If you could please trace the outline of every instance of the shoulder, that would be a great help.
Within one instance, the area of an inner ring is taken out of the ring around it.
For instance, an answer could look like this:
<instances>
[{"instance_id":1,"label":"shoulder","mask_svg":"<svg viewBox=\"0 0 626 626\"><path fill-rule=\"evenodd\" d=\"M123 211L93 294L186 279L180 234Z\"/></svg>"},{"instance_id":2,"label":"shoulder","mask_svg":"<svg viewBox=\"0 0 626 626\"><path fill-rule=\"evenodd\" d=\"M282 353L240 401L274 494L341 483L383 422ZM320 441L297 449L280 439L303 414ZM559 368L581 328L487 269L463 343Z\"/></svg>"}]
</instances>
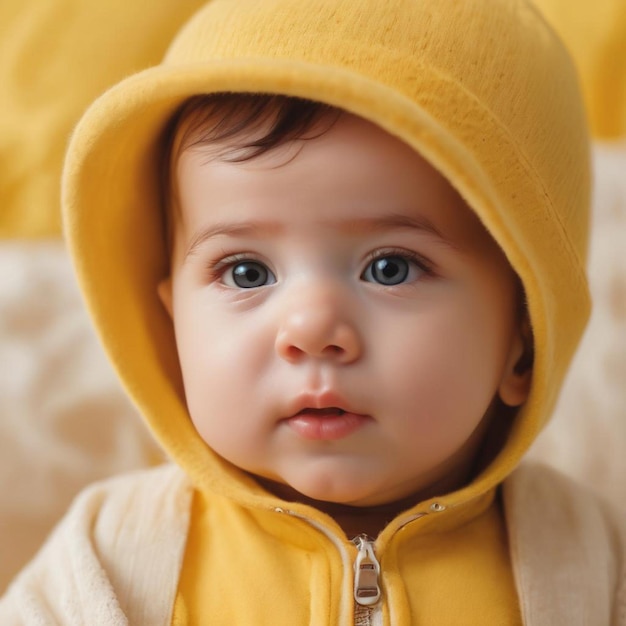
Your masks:
<instances>
[{"instance_id":1,"label":"shoulder","mask_svg":"<svg viewBox=\"0 0 626 626\"><path fill-rule=\"evenodd\" d=\"M156 511L188 507L193 489L187 476L181 469L172 464L165 464L156 467L127 473L91 484L78 494L70 508L68 516L84 515L95 516L114 514L122 517L133 514L139 509L145 510L145 506Z\"/></svg>"},{"instance_id":2,"label":"shoulder","mask_svg":"<svg viewBox=\"0 0 626 626\"><path fill-rule=\"evenodd\" d=\"M626 512L622 507L623 503L608 502L596 492L554 469L542 464L522 464L503 484L503 501L513 567L523 612L529 624L568 623L561 620L566 613L575 623L601 623L626 625ZM586 617L589 621L576 622ZM554 622L546 621L553 618L558 621Z\"/></svg>"},{"instance_id":3,"label":"shoulder","mask_svg":"<svg viewBox=\"0 0 626 626\"><path fill-rule=\"evenodd\" d=\"M112 545L130 541L127 535L129 528L145 527L152 531L148 536L155 532L165 532L171 528L186 528L193 490L186 475L176 466L168 464L127 473L90 484L77 495L68 510L51 537L65 538L73 547L79 538L83 538L93 544L96 550L104 556L108 554ZM141 537L135 536L135 542Z\"/></svg>"},{"instance_id":4,"label":"shoulder","mask_svg":"<svg viewBox=\"0 0 626 626\"><path fill-rule=\"evenodd\" d=\"M132 623L169 624L187 535L193 490L187 478L181 470L170 464L152 469L130 473L92 484L80 493L38 554L17 578L0 604L1 623L84 623L125 624Z\"/></svg>"}]
</instances>

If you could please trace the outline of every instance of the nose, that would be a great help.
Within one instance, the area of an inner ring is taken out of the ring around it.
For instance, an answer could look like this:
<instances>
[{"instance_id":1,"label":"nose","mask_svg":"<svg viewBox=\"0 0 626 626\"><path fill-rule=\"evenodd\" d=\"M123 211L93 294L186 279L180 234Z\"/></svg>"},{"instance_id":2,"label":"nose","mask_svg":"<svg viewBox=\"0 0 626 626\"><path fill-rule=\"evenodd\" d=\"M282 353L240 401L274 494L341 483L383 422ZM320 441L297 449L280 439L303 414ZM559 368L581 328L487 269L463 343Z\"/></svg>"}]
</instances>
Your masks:
<instances>
[{"instance_id":1,"label":"nose","mask_svg":"<svg viewBox=\"0 0 626 626\"><path fill-rule=\"evenodd\" d=\"M297 298L287 310L284 315L277 333L275 344L277 355L292 363L297 363L308 357L328 360L343 364L352 363L360 357L362 350L361 339L353 321L348 315L342 314L340 304L333 299L331 294L326 293L319 297Z\"/></svg>"}]
</instances>

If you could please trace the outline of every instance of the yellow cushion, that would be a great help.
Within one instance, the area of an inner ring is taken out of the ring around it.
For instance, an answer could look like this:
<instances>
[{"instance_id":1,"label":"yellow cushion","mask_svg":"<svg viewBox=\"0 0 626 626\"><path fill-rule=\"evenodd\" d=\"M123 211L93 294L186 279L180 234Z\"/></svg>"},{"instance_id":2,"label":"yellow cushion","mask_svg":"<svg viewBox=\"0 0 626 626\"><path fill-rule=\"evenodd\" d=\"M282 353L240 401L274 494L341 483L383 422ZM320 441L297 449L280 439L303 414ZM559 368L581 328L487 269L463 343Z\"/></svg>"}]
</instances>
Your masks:
<instances>
[{"instance_id":1,"label":"yellow cushion","mask_svg":"<svg viewBox=\"0 0 626 626\"><path fill-rule=\"evenodd\" d=\"M60 232L60 175L65 148L71 129L89 103L104 90L127 75L159 62L170 41L185 20L202 4L202 0L140 2L125 0L92 1L54 0L1 0L0 10L0 237L28 237L57 236Z\"/></svg>"},{"instance_id":2,"label":"yellow cushion","mask_svg":"<svg viewBox=\"0 0 626 626\"><path fill-rule=\"evenodd\" d=\"M573 57L578 67L593 134L597 138L610 139L626 135L626 0L535 0L547 19L560 35Z\"/></svg>"}]
</instances>

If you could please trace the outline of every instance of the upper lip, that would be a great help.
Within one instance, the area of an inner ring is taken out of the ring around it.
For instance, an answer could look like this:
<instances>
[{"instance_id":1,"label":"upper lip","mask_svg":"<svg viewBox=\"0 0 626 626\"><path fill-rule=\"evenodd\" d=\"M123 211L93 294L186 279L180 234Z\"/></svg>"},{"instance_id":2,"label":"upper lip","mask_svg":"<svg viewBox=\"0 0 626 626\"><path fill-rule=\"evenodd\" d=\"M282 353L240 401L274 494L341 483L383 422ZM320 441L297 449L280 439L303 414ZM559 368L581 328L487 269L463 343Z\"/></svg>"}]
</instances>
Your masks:
<instances>
[{"instance_id":1,"label":"upper lip","mask_svg":"<svg viewBox=\"0 0 626 626\"><path fill-rule=\"evenodd\" d=\"M287 412L288 417L292 417L308 409L314 410L333 409L338 409L346 413L360 413L352 408L349 403L336 392L331 390L320 392L306 392L299 395L289 404Z\"/></svg>"}]
</instances>

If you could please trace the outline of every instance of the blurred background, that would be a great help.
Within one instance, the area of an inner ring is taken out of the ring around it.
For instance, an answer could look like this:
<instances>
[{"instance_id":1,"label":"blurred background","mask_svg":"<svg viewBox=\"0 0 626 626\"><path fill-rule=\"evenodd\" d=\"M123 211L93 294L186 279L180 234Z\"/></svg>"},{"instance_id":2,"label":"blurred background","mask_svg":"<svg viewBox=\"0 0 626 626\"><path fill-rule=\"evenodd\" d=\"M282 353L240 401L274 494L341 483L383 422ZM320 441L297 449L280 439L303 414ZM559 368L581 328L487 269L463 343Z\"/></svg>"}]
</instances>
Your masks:
<instances>
[{"instance_id":1,"label":"blurred background","mask_svg":"<svg viewBox=\"0 0 626 626\"><path fill-rule=\"evenodd\" d=\"M94 480L162 461L162 457L121 389L88 323L62 240L59 203L59 183L65 147L73 126L92 99L124 77L158 62L178 29L204 1L198 0L132 0L3 0L0 4L0 344L0 595L10 580L32 556L80 488ZM570 373L555 416L531 454L571 474L613 500L626 503L626 0L535 0L537 5L561 36L578 66L594 141L594 174L593 227L589 273L595 305L592 319Z\"/></svg>"}]
</instances>

